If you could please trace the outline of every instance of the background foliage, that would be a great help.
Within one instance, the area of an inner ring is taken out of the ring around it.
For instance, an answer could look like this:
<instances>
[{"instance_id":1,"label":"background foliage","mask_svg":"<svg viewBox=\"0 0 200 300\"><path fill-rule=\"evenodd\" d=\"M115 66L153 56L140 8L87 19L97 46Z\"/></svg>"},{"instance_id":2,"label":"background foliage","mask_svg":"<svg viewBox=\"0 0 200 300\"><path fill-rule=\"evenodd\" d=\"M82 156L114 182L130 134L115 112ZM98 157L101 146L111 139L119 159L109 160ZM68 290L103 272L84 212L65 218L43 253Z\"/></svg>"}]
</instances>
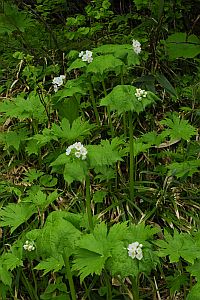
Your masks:
<instances>
[{"instance_id":1,"label":"background foliage","mask_svg":"<svg viewBox=\"0 0 200 300\"><path fill-rule=\"evenodd\" d=\"M122 0L118 1L110 0L59 0L55 1L25 0L7 0L0 3L0 171L0 299L153 299L198 299L200 293L199 274L200 245L199 224L200 193L199 188L200 147L199 138L199 117L200 73L199 64L200 44L199 1L175 0ZM81 142L87 151L87 160L80 160L73 154L66 156L66 148L77 142ZM128 255L127 246L137 241L141 245L143 256L141 260L134 259ZM80 58L79 53L86 50L92 51L93 63L87 63ZM53 87L52 79L65 74L65 79L56 93ZM139 55L133 51L132 39L140 41L142 50ZM136 96L138 88L147 91L147 95L140 102ZM30 245L31 250L27 252L25 245Z\"/></svg>"}]
</instances>

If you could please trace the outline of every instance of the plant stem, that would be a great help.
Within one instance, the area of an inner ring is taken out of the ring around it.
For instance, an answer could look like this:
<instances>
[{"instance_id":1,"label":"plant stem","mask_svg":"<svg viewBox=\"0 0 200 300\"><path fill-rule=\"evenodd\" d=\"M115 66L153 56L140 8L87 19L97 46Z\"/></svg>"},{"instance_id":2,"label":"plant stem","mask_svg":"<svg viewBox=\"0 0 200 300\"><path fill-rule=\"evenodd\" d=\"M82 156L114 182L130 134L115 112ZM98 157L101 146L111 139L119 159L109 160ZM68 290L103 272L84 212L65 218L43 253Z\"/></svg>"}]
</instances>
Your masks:
<instances>
[{"instance_id":1,"label":"plant stem","mask_svg":"<svg viewBox=\"0 0 200 300\"><path fill-rule=\"evenodd\" d=\"M66 253L64 249L63 254L63 258L65 265L67 277L69 284L71 296L72 300L76 300L77 298L76 299L76 294L73 280L71 271L69 261L69 257Z\"/></svg>"},{"instance_id":2,"label":"plant stem","mask_svg":"<svg viewBox=\"0 0 200 300\"><path fill-rule=\"evenodd\" d=\"M134 199L134 157L133 140L133 122L132 113L133 112L129 111L129 134L130 152L130 158L129 169L129 173L130 191L130 200L133 201Z\"/></svg>"},{"instance_id":3,"label":"plant stem","mask_svg":"<svg viewBox=\"0 0 200 300\"><path fill-rule=\"evenodd\" d=\"M110 282L109 277L105 269L104 276L106 282L107 290L107 300L112 300L112 291Z\"/></svg>"},{"instance_id":4,"label":"plant stem","mask_svg":"<svg viewBox=\"0 0 200 300\"><path fill-rule=\"evenodd\" d=\"M96 104L93 90L92 84L93 83L89 82L89 91L91 100L95 115L96 121L98 126L100 126L100 122L99 115Z\"/></svg>"},{"instance_id":5,"label":"plant stem","mask_svg":"<svg viewBox=\"0 0 200 300\"><path fill-rule=\"evenodd\" d=\"M39 300L39 299L36 293L34 288L33 287L30 282L30 280L28 280L22 268L22 274L21 279L23 284L27 290L31 299L32 300Z\"/></svg>"},{"instance_id":6,"label":"plant stem","mask_svg":"<svg viewBox=\"0 0 200 300\"><path fill-rule=\"evenodd\" d=\"M107 106L108 121L110 127L112 139L114 136L114 131L111 117L110 106ZM102 84L104 92L104 96L106 97L107 95L106 87L105 86L105 82L103 78L102 80Z\"/></svg>"},{"instance_id":7,"label":"plant stem","mask_svg":"<svg viewBox=\"0 0 200 300\"><path fill-rule=\"evenodd\" d=\"M136 277L131 277L132 286L133 300L139 300L139 292L138 285L138 281Z\"/></svg>"},{"instance_id":8,"label":"plant stem","mask_svg":"<svg viewBox=\"0 0 200 300\"><path fill-rule=\"evenodd\" d=\"M123 112L123 122L124 132L125 138L127 136L127 132L126 119L126 114L127 113ZM124 85L123 68L122 66L121 69L121 85Z\"/></svg>"},{"instance_id":9,"label":"plant stem","mask_svg":"<svg viewBox=\"0 0 200 300\"><path fill-rule=\"evenodd\" d=\"M92 214L91 205L90 189L90 181L89 174L87 174L86 177L86 209L88 218L88 222L91 233L92 232L94 227L93 226Z\"/></svg>"}]
</instances>

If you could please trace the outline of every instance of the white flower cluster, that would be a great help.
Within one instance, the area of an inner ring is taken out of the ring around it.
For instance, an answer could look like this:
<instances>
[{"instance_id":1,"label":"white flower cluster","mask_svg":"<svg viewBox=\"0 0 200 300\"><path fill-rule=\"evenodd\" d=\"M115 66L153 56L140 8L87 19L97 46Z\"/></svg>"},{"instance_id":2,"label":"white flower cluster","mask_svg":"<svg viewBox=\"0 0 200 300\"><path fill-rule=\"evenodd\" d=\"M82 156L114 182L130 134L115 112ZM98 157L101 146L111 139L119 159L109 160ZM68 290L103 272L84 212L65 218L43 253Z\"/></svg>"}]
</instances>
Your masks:
<instances>
[{"instance_id":1,"label":"white flower cluster","mask_svg":"<svg viewBox=\"0 0 200 300\"><path fill-rule=\"evenodd\" d=\"M136 91L135 96L139 99L137 100L142 100L143 97L144 99L147 95L147 92L146 91L139 88L140 89L136 89Z\"/></svg>"},{"instance_id":2,"label":"white flower cluster","mask_svg":"<svg viewBox=\"0 0 200 300\"><path fill-rule=\"evenodd\" d=\"M35 249L34 242L33 241L29 241L27 240L23 246L24 250L30 251L34 251Z\"/></svg>"},{"instance_id":3,"label":"white flower cluster","mask_svg":"<svg viewBox=\"0 0 200 300\"><path fill-rule=\"evenodd\" d=\"M82 51L79 53L79 57L82 58L82 61L88 61L86 62L91 63L93 60L92 54L94 54L90 51L86 50L85 54L84 51Z\"/></svg>"},{"instance_id":4,"label":"white flower cluster","mask_svg":"<svg viewBox=\"0 0 200 300\"><path fill-rule=\"evenodd\" d=\"M141 45L139 41L133 39L132 43L133 49L136 54L139 54L141 51Z\"/></svg>"},{"instance_id":5,"label":"white flower cluster","mask_svg":"<svg viewBox=\"0 0 200 300\"><path fill-rule=\"evenodd\" d=\"M80 159L85 160L86 158L87 153L87 149L80 143L82 142L78 142L74 143L75 144L69 146L66 150L66 155L69 156L71 154L72 150L76 158L82 158ZM74 152L73 150L74 148Z\"/></svg>"},{"instance_id":6,"label":"white flower cluster","mask_svg":"<svg viewBox=\"0 0 200 300\"><path fill-rule=\"evenodd\" d=\"M128 254L132 259L137 258L139 260L141 260L143 257L142 249L143 245L138 243L139 242L135 242L133 243L128 245L127 251L128 249Z\"/></svg>"},{"instance_id":7,"label":"white flower cluster","mask_svg":"<svg viewBox=\"0 0 200 300\"><path fill-rule=\"evenodd\" d=\"M57 92L59 87L64 84L63 83L63 82L65 78L65 75L61 75L58 77L54 77L53 81L52 82L54 89L55 92Z\"/></svg>"}]
</instances>

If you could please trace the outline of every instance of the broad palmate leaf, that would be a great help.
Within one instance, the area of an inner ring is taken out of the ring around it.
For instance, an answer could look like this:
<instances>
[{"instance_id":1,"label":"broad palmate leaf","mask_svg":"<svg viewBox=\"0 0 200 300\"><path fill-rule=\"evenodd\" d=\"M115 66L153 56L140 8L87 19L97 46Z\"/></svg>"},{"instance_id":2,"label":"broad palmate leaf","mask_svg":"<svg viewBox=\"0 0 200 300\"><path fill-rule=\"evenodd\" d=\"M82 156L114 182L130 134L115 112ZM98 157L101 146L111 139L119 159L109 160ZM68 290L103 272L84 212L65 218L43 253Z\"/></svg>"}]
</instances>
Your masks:
<instances>
[{"instance_id":1,"label":"broad palmate leaf","mask_svg":"<svg viewBox=\"0 0 200 300\"><path fill-rule=\"evenodd\" d=\"M114 164L114 163L118 161L122 161L122 158L118 149L121 143L121 140L117 138L114 138L111 142L107 140L102 140L100 145L89 145L87 146L89 163L91 168L93 168L99 166L103 166L105 165L110 166Z\"/></svg>"},{"instance_id":2,"label":"broad palmate leaf","mask_svg":"<svg viewBox=\"0 0 200 300\"><path fill-rule=\"evenodd\" d=\"M169 171L168 175L171 176L175 176L178 178L180 178L186 176L191 176L195 173L199 172L200 164L200 160L198 159L194 160L193 160L181 162L180 163L176 162L169 165L166 167L170 170Z\"/></svg>"},{"instance_id":3,"label":"broad palmate leaf","mask_svg":"<svg viewBox=\"0 0 200 300\"><path fill-rule=\"evenodd\" d=\"M123 61L129 66L133 66L139 64L139 60L138 56L133 50L133 49L132 45L126 44L121 45L113 44L106 44L108 45L103 45L99 47L94 49L94 53L107 54L112 54L117 58Z\"/></svg>"},{"instance_id":4,"label":"broad palmate leaf","mask_svg":"<svg viewBox=\"0 0 200 300\"><path fill-rule=\"evenodd\" d=\"M200 258L200 249L195 240L190 234L186 233L178 233L176 229L174 232L174 236L171 236L166 230L165 233L165 241L163 240L158 240L154 243L160 248L158 251L158 255L162 257L166 256L170 256L169 257L171 263L176 262L178 262L181 257L185 260L193 264L195 259Z\"/></svg>"},{"instance_id":5,"label":"broad palmate leaf","mask_svg":"<svg viewBox=\"0 0 200 300\"><path fill-rule=\"evenodd\" d=\"M88 73L93 73L102 75L110 71L115 71L117 75L118 74L120 73L120 70L123 65L123 62L119 59L115 57L112 55L100 55L102 56L95 57L93 61L88 65L87 70Z\"/></svg>"},{"instance_id":6,"label":"broad palmate leaf","mask_svg":"<svg viewBox=\"0 0 200 300\"><path fill-rule=\"evenodd\" d=\"M26 236L28 239L36 241L35 242L38 255L45 259L52 257L56 258L56 259L60 260L60 255L62 255L64 250L66 251L69 256L72 254L75 249L75 241L80 238L81 232L73 225L80 222L81 216L79 215L71 214L65 211L55 211L50 213L47 219L43 228L42 229L34 230L30 231Z\"/></svg>"},{"instance_id":7,"label":"broad palmate leaf","mask_svg":"<svg viewBox=\"0 0 200 300\"><path fill-rule=\"evenodd\" d=\"M103 106L109 106L112 111L115 110L120 114L124 112L130 111L135 112L139 114L140 112L144 111L146 107L154 103L158 98L156 95L151 92L148 91L146 97L144 97L140 100L139 101L135 94L137 90L135 86L127 85L119 85L115 87L114 87L112 91L104 98L101 100L100 105Z\"/></svg>"},{"instance_id":8,"label":"broad palmate leaf","mask_svg":"<svg viewBox=\"0 0 200 300\"><path fill-rule=\"evenodd\" d=\"M127 223L117 224L112 227L108 234L107 225L103 222L95 226L93 233L84 235L81 239L77 241L77 247L78 247L76 256L74 262L73 269L79 271L81 281L90 274L92 275L95 274L100 275L102 270L103 269L108 258L111 257L111 251L116 245L119 241L126 238L127 231L128 231L127 227Z\"/></svg>"},{"instance_id":9,"label":"broad palmate leaf","mask_svg":"<svg viewBox=\"0 0 200 300\"><path fill-rule=\"evenodd\" d=\"M45 260L40 262L35 268L37 270L43 270L43 276L49 272L51 271L56 272L57 272L62 269L63 265L64 267L64 262L62 257L61 254L58 258L50 257Z\"/></svg>"},{"instance_id":10,"label":"broad palmate leaf","mask_svg":"<svg viewBox=\"0 0 200 300\"><path fill-rule=\"evenodd\" d=\"M25 222L36 212L37 212L37 208L33 205L32 205L25 203L19 203L17 204L13 203L9 203L8 205L0 209L0 226L4 227L7 226L11 227L11 233L18 227Z\"/></svg>"},{"instance_id":11,"label":"broad palmate leaf","mask_svg":"<svg viewBox=\"0 0 200 300\"><path fill-rule=\"evenodd\" d=\"M70 125L70 123L68 119L63 118L61 122L60 126L54 123L52 124L51 133L53 135L58 138L60 138L64 139L69 142L74 141L81 138L82 137L87 136L91 134L91 130L95 127L93 125L89 124L89 122L85 121L87 122L82 121L81 118L77 118L77 119L73 121L72 125Z\"/></svg>"},{"instance_id":12,"label":"broad palmate leaf","mask_svg":"<svg viewBox=\"0 0 200 300\"><path fill-rule=\"evenodd\" d=\"M159 123L162 125L169 127L168 132L169 135L172 140L180 139L189 140L193 135L197 134L197 132L196 128L189 124L188 120L180 119L178 115L176 113L172 113L170 117L163 120Z\"/></svg>"}]
</instances>

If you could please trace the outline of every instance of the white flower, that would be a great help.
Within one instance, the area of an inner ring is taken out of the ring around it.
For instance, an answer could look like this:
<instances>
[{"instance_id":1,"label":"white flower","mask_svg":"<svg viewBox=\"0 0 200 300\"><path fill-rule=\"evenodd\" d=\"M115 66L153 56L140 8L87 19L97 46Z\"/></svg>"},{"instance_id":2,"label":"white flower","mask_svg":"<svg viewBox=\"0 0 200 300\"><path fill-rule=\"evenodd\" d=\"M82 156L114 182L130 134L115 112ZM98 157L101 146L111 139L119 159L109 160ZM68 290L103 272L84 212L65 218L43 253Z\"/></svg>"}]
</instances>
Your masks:
<instances>
[{"instance_id":1,"label":"white flower","mask_svg":"<svg viewBox=\"0 0 200 300\"><path fill-rule=\"evenodd\" d=\"M58 87L55 83L55 85L53 85L54 89L54 92L57 92L58 91Z\"/></svg>"},{"instance_id":2,"label":"white flower","mask_svg":"<svg viewBox=\"0 0 200 300\"><path fill-rule=\"evenodd\" d=\"M77 142L69 146L66 150L66 155L69 156L71 154L75 156L77 158L82 158L80 159L85 160L87 155L87 149L80 143L82 142ZM72 152L73 148L75 151Z\"/></svg>"},{"instance_id":3,"label":"white flower","mask_svg":"<svg viewBox=\"0 0 200 300\"><path fill-rule=\"evenodd\" d=\"M79 158L81 157L81 153L77 151L76 150L75 155L78 159Z\"/></svg>"},{"instance_id":4,"label":"white flower","mask_svg":"<svg viewBox=\"0 0 200 300\"><path fill-rule=\"evenodd\" d=\"M139 260L141 260L143 257L142 249L140 248L139 247L136 251L135 257Z\"/></svg>"},{"instance_id":5,"label":"white flower","mask_svg":"<svg viewBox=\"0 0 200 300\"><path fill-rule=\"evenodd\" d=\"M127 251L128 249L128 254L132 259L137 258L139 260L141 260L143 257L142 249L143 245L138 243L139 242L135 242L133 243L128 245Z\"/></svg>"},{"instance_id":6,"label":"white flower","mask_svg":"<svg viewBox=\"0 0 200 300\"><path fill-rule=\"evenodd\" d=\"M24 250L26 250L30 252L30 251L34 251L35 250L34 241L29 241L27 240L23 246Z\"/></svg>"},{"instance_id":7,"label":"white flower","mask_svg":"<svg viewBox=\"0 0 200 300\"><path fill-rule=\"evenodd\" d=\"M61 75L58 77L54 77L54 80L53 78L52 82L54 89L54 91L57 92L58 90L58 86L59 88L62 84L63 86L63 82L65 78L65 75Z\"/></svg>"},{"instance_id":8,"label":"white flower","mask_svg":"<svg viewBox=\"0 0 200 300\"><path fill-rule=\"evenodd\" d=\"M92 54L94 53L90 52L92 51L86 50L85 55L83 51L82 51L79 53L79 57L82 57L82 61L87 61L85 62L91 63L93 60Z\"/></svg>"},{"instance_id":9,"label":"white flower","mask_svg":"<svg viewBox=\"0 0 200 300\"><path fill-rule=\"evenodd\" d=\"M139 41L133 39L132 43L133 49L136 54L139 54L141 51L141 45Z\"/></svg>"},{"instance_id":10,"label":"white flower","mask_svg":"<svg viewBox=\"0 0 200 300\"><path fill-rule=\"evenodd\" d=\"M81 57L85 54L84 53L82 50L79 54L79 57Z\"/></svg>"},{"instance_id":11,"label":"white flower","mask_svg":"<svg viewBox=\"0 0 200 300\"><path fill-rule=\"evenodd\" d=\"M81 142L77 142L73 144L74 148L79 151L83 148L83 144L82 146Z\"/></svg>"},{"instance_id":12,"label":"white flower","mask_svg":"<svg viewBox=\"0 0 200 300\"><path fill-rule=\"evenodd\" d=\"M136 89L136 91L135 95L139 101L143 99L141 98L145 98L147 96L147 92L146 91L139 88L140 89Z\"/></svg>"},{"instance_id":13,"label":"white flower","mask_svg":"<svg viewBox=\"0 0 200 300\"><path fill-rule=\"evenodd\" d=\"M82 155L86 156L87 154L87 149L84 147L83 146L80 150L81 155Z\"/></svg>"}]
</instances>

